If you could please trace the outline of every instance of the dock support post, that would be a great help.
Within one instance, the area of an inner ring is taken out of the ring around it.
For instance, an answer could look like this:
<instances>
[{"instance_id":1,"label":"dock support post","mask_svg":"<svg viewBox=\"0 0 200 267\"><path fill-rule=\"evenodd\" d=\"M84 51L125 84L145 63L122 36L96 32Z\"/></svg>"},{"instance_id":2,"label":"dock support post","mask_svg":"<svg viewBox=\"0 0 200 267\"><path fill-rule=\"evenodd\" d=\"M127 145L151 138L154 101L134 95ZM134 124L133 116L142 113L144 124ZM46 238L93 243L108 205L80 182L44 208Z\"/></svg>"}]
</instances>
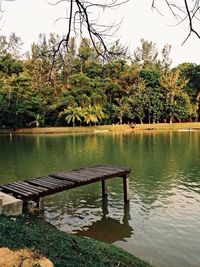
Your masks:
<instances>
[{"instance_id":1,"label":"dock support post","mask_svg":"<svg viewBox=\"0 0 200 267\"><path fill-rule=\"evenodd\" d=\"M105 180L102 180L102 196L105 197L106 197L108 193L107 192L107 188L105 182Z\"/></svg>"},{"instance_id":2,"label":"dock support post","mask_svg":"<svg viewBox=\"0 0 200 267\"><path fill-rule=\"evenodd\" d=\"M104 196L102 199L102 207L103 217L104 217L109 214L108 207L108 201L107 196Z\"/></svg>"},{"instance_id":3,"label":"dock support post","mask_svg":"<svg viewBox=\"0 0 200 267\"><path fill-rule=\"evenodd\" d=\"M36 206L34 207L39 208L40 208L40 198L36 198L38 199L35 199Z\"/></svg>"},{"instance_id":4,"label":"dock support post","mask_svg":"<svg viewBox=\"0 0 200 267\"><path fill-rule=\"evenodd\" d=\"M129 177L127 173L124 177L123 175L123 183L124 197L124 201L125 203L129 201Z\"/></svg>"},{"instance_id":5,"label":"dock support post","mask_svg":"<svg viewBox=\"0 0 200 267\"><path fill-rule=\"evenodd\" d=\"M36 201L36 208L40 209L42 212L44 209L44 199L43 198L40 198L36 199L35 203Z\"/></svg>"},{"instance_id":6,"label":"dock support post","mask_svg":"<svg viewBox=\"0 0 200 267\"><path fill-rule=\"evenodd\" d=\"M22 212L23 214L25 212L26 213L28 209L28 201L23 201Z\"/></svg>"}]
</instances>

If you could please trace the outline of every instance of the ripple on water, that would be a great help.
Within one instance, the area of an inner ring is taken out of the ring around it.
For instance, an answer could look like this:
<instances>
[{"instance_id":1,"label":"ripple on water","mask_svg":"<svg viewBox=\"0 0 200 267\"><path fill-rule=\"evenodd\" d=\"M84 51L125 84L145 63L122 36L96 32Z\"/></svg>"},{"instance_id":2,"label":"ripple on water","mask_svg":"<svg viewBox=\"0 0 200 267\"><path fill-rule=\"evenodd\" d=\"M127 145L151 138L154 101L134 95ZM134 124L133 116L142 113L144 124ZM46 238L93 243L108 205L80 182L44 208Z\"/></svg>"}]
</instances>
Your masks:
<instances>
[{"instance_id":1,"label":"ripple on water","mask_svg":"<svg viewBox=\"0 0 200 267\"><path fill-rule=\"evenodd\" d=\"M74 190L70 190L66 193L61 193L45 199L45 215L48 221L65 231L102 239L107 242L114 242L134 254L150 262L156 267L200 267L199 253L200 249L200 153L200 133L154 133L150 132L127 135L117 134L95 136L91 135L72 135L52 137L39 136L23 137L13 137L12 141L6 138L0 139L0 174L2 183L11 181L13 179L21 179L33 176L40 176L52 172L107 162L116 165L125 164L133 169L130 178L130 189L131 199L129 208L123 206L123 193L121 181L106 182L109 194L107 203L102 204L99 185L93 185Z\"/></svg>"}]
</instances>

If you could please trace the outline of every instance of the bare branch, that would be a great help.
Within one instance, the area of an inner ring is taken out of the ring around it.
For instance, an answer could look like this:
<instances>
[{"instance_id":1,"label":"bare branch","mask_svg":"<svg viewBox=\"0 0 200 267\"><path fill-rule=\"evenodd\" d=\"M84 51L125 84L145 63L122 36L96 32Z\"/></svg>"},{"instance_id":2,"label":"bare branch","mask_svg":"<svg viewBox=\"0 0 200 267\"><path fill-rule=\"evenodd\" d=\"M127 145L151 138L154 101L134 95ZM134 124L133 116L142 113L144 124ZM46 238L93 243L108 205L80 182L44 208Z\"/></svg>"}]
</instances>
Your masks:
<instances>
[{"instance_id":1,"label":"bare branch","mask_svg":"<svg viewBox=\"0 0 200 267\"><path fill-rule=\"evenodd\" d=\"M169 0L164 0L164 1L171 13L177 21L178 23L175 25L185 24L187 21L188 30L189 28L188 33L185 39L182 44L183 45L188 39L191 35L192 33L195 34L200 40L200 34L199 34L195 24L196 21L200 22L200 1L198 0L191 0L193 1L187 0L173 2ZM158 9L156 5L156 0L152 0L152 8L158 11Z\"/></svg>"},{"instance_id":2,"label":"bare branch","mask_svg":"<svg viewBox=\"0 0 200 267\"><path fill-rule=\"evenodd\" d=\"M52 5L57 5L65 2L67 8L70 9L69 16L57 19L57 21L63 19L67 20L68 25L70 25L66 34L66 38L62 39L55 50L56 54L64 43L67 46L69 42L69 38L71 31L77 36L82 37L84 33L87 33L97 54L103 56L105 59L109 54L109 44L105 42L107 37L115 34L122 22L116 24L106 25L99 23L99 19L92 19L90 14L95 14L94 9L96 8L103 11L106 9L110 9L118 7L126 3L131 0L108 0L103 3L96 1L90 0L92 1L80 0L58 0L54 2L48 3ZM73 9L70 8L74 5Z\"/></svg>"},{"instance_id":3,"label":"bare branch","mask_svg":"<svg viewBox=\"0 0 200 267\"><path fill-rule=\"evenodd\" d=\"M186 0L184 0L186 11L188 16L189 24L190 31L188 35L183 43L184 44L190 36L192 32L199 38L200 38L200 36L197 31L193 28L193 18L195 18L194 12L196 15L196 9L200 10L199 9L199 1L196 1L195 5L192 11L192 15L189 9L188 4Z\"/></svg>"}]
</instances>

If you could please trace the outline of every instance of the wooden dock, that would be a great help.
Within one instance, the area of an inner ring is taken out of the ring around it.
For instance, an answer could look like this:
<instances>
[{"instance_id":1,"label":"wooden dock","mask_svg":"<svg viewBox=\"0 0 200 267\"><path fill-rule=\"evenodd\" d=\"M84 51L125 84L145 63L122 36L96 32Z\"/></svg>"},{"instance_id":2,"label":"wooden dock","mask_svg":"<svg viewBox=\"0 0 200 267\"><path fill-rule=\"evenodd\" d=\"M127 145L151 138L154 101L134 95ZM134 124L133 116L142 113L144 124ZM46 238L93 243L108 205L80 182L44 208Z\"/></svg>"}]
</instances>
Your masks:
<instances>
[{"instance_id":1,"label":"wooden dock","mask_svg":"<svg viewBox=\"0 0 200 267\"><path fill-rule=\"evenodd\" d=\"M19 181L13 182L6 184L0 185L0 191L5 192L3 193L11 194L15 197L21 199L25 205L31 200L36 202L38 206L42 197L74 188L100 181L102 184L102 194L103 196L107 195L105 180L112 178L121 177L123 181L124 201L127 202L129 199L129 174L131 171L131 169L126 167L119 167L107 165L96 165L91 167L78 169L77 170L60 172L51 174L47 176L38 177L33 179L29 179L24 181Z\"/></svg>"}]
</instances>

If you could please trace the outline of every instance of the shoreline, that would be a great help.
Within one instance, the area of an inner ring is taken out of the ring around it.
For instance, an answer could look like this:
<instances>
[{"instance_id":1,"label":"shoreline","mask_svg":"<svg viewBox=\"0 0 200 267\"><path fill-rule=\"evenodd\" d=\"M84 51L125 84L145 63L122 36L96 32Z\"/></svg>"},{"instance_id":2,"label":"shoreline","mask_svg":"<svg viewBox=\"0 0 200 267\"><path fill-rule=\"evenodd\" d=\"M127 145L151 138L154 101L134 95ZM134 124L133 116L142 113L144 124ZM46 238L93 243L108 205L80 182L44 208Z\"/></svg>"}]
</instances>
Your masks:
<instances>
[{"instance_id":1,"label":"shoreline","mask_svg":"<svg viewBox=\"0 0 200 267\"><path fill-rule=\"evenodd\" d=\"M105 243L94 239L68 234L57 229L55 227L44 221L44 219L31 216L8 217L4 215L0 215L0 223L1 233L0 246L15 250L27 248L49 259L53 263L54 267L69 266L92 266L96 267L121 266L149 267L153 267L146 262L118 247L114 245Z\"/></svg>"},{"instance_id":2,"label":"shoreline","mask_svg":"<svg viewBox=\"0 0 200 267\"><path fill-rule=\"evenodd\" d=\"M121 125L101 125L97 126L71 127L45 127L31 128L9 129L0 129L0 134L57 134L80 133L96 133L119 132L126 132L149 131L178 131L176 130L183 131L189 131L200 130L200 122L188 122L186 123L175 123L171 124L167 123L151 124L138 124L133 128L131 128L131 126L127 124Z\"/></svg>"}]
</instances>

